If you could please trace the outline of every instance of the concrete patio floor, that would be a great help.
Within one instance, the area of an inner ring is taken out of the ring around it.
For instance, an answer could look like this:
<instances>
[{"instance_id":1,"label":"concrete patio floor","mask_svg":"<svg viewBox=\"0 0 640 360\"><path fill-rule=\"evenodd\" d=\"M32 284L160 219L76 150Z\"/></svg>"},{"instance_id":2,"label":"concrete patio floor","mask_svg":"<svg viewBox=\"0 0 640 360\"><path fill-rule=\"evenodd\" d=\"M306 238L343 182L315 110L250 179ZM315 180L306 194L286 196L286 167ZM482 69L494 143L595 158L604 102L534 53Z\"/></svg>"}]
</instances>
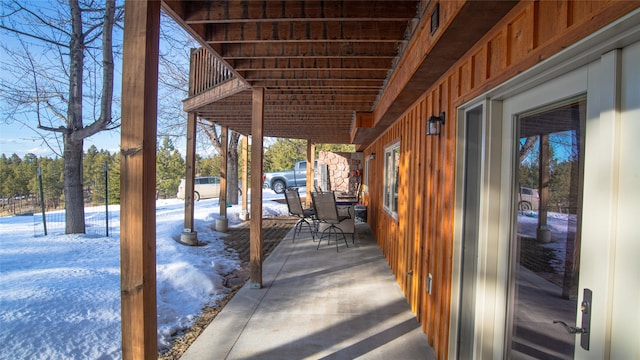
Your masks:
<instances>
[{"instance_id":1,"label":"concrete patio floor","mask_svg":"<svg viewBox=\"0 0 640 360\"><path fill-rule=\"evenodd\" d=\"M293 231L284 238L263 265L263 287L259 289L252 288L250 283L245 284L185 353L181 360L217 359L435 359L435 355L402 293L367 224L357 224L355 245L347 235L349 247L342 240L337 254L334 241L329 246L324 239L319 250L306 229L292 242Z\"/></svg>"}]
</instances>

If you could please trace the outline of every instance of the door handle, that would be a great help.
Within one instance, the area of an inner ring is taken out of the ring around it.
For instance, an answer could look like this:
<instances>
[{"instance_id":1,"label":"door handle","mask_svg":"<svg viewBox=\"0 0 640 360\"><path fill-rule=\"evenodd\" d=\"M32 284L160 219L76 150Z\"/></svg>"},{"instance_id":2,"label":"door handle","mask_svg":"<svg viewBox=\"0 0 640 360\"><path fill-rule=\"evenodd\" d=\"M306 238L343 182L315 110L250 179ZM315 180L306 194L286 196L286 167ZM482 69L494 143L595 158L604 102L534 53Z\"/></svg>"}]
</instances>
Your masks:
<instances>
[{"instance_id":1,"label":"door handle","mask_svg":"<svg viewBox=\"0 0 640 360\"><path fill-rule=\"evenodd\" d=\"M580 334L587 333L587 330L583 328L573 327L575 326L570 326L563 321L555 320L554 319L553 323L562 325L567 331L568 332L572 334L576 334L578 333Z\"/></svg>"},{"instance_id":2,"label":"door handle","mask_svg":"<svg viewBox=\"0 0 640 360\"><path fill-rule=\"evenodd\" d=\"M591 289L583 289L583 300L581 304L582 320L582 327L578 327L570 326L563 321L558 320L554 320L553 323L562 325L569 333L574 334L581 334L581 339L580 344L583 349L589 350L590 334L590 329L592 293Z\"/></svg>"}]
</instances>

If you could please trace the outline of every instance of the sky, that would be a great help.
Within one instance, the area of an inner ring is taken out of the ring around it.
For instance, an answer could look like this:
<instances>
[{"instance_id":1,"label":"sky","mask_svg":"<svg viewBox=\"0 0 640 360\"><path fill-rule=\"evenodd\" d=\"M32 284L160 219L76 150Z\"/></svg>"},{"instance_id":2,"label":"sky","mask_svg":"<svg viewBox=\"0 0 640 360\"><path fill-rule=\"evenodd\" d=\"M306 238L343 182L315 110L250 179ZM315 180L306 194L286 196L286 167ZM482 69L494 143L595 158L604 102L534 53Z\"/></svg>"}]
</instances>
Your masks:
<instances>
[{"instance_id":1,"label":"sky","mask_svg":"<svg viewBox=\"0 0 640 360\"><path fill-rule=\"evenodd\" d=\"M0 217L0 345L0 359L121 359L119 206L111 205L109 209L110 237L85 234L65 235L62 226L56 229L53 222L48 220L48 235L44 236L40 224L41 215ZM212 230L210 226L219 215L218 199L201 200L195 203L194 224L199 240L204 246L186 246L177 242L183 229L184 201L176 199L157 200L157 246L157 285L158 341L160 349L169 347L175 334L193 324L205 305L213 303L230 291L223 284L223 275L239 268L240 263L236 252L225 248L222 238L227 235ZM265 188L263 192L263 211L265 218L288 214L286 205L273 201L284 197ZM239 224L240 204L227 209L230 228ZM87 208L87 217L104 217L104 207Z\"/></svg>"}]
</instances>

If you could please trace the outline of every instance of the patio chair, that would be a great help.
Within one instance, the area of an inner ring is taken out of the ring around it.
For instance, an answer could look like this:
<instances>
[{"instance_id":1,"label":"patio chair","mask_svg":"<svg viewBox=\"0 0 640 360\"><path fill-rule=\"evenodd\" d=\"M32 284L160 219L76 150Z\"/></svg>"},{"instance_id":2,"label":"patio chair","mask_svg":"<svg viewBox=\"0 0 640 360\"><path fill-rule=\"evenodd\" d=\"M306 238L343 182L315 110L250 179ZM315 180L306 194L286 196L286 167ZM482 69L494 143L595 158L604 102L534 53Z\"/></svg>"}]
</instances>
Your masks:
<instances>
[{"instance_id":1,"label":"patio chair","mask_svg":"<svg viewBox=\"0 0 640 360\"><path fill-rule=\"evenodd\" d=\"M315 223L315 211L313 208L303 209L298 190L298 188L289 188L285 190L285 197L290 214L299 218L294 228L294 232L292 242L294 242L296 235L300 233L302 229L302 226L306 224L309 228L313 240L315 241L316 224Z\"/></svg>"},{"instance_id":2,"label":"patio chair","mask_svg":"<svg viewBox=\"0 0 640 360\"><path fill-rule=\"evenodd\" d=\"M326 192L322 193L312 192L311 194L318 224L318 232L322 231L317 248L318 250L323 238L328 234L328 243L329 245L332 235L335 237L336 247L336 251L339 252L339 244L338 246L339 234L343 238L347 247L348 247L347 239L345 234L351 233L354 242L355 230L355 223L353 217L348 215L339 215L338 210L333 192Z\"/></svg>"}]
</instances>

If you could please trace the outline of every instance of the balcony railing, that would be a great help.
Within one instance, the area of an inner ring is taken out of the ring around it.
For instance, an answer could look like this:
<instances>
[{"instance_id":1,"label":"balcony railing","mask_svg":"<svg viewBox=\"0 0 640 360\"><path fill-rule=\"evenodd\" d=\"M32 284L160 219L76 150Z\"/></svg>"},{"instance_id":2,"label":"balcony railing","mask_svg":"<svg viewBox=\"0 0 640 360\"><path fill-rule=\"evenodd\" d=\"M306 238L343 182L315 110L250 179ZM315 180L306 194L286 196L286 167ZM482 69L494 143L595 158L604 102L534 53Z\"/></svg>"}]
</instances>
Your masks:
<instances>
[{"instance_id":1,"label":"balcony railing","mask_svg":"<svg viewBox=\"0 0 640 360\"><path fill-rule=\"evenodd\" d=\"M209 51L205 48L199 48L191 50L189 89L189 97L195 96L203 93L235 77L234 72L229 68L227 64L222 61L214 54Z\"/></svg>"}]
</instances>

